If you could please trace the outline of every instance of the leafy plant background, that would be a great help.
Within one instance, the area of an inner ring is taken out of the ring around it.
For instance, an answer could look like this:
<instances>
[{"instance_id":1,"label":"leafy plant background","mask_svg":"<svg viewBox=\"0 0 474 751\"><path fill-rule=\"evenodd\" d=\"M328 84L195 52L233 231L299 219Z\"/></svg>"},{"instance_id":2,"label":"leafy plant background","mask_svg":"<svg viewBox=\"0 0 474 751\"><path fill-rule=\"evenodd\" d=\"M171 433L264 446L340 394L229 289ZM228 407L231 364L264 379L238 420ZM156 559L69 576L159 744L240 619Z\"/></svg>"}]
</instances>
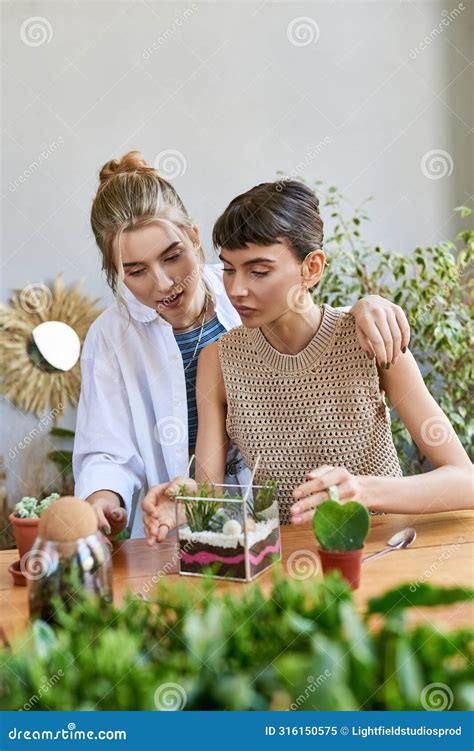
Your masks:
<instances>
[{"instance_id":1,"label":"leafy plant background","mask_svg":"<svg viewBox=\"0 0 474 751\"><path fill-rule=\"evenodd\" d=\"M48 452L47 457L55 466L58 472L55 483L59 493L64 496L70 495L74 495L74 483L72 463L73 451L69 448L62 448ZM57 439L61 442L71 444L75 436L75 431L56 426L50 430L50 436Z\"/></svg>"},{"instance_id":2,"label":"leafy plant background","mask_svg":"<svg viewBox=\"0 0 474 751\"><path fill-rule=\"evenodd\" d=\"M378 245L372 246L364 238L364 227L370 220L367 207L370 197L354 208L335 186L325 187L323 181L315 181L314 186L319 199L326 230L325 248L327 255L327 266L323 279L313 296L320 302L339 307L348 306L367 294L379 294L403 307L411 328L410 348L419 366L428 389L447 415L468 453L473 445L474 425L470 387L474 373L473 349L474 345L472 264L474 257L474 229L462 230L452 242L443 242L433 247L417 247L410 253L395 253ZM415 444L394 410L392 410L392 434L404 474L416 474L431 469L428 461ZM470 218L471 210L463 206L454 209L464 219Z\"/></svg>"}]
</instances>

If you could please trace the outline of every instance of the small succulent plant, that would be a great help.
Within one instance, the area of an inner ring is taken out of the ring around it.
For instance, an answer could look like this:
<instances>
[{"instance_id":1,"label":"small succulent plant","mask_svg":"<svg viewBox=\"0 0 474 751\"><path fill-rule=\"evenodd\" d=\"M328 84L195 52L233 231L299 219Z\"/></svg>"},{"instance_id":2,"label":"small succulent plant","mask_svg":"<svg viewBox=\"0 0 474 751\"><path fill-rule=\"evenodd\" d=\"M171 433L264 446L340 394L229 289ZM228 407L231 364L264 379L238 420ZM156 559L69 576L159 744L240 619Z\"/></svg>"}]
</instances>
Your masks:
<instances>
[{"instance_id":1,"label":"small succulent plant","mask_svg":"<svg viewBox=\"0 0 474 751\"><path fill-rule=\"evenodd\" d=\"M258 491L256 494L253 505L253 513L256 520L260 519L260 514L272 505L278 486L278 480L267 480L264 484Z\"/></svg>"},{"instance_id":2,"label":"small succulent plant","mask_svg":"<svg viewBox=\"0 0 474 751\"><path fill-rule=\"evenodd\" d=\"M53 502L59 498L59 493L53 493L39 501L37 498L25 496L14 506L14 516L25 519L39 519L42 514Z\"/></svg>"},{"instance_id":3,"label":"small succulent plant","mask_svg":"<svg viewBox=\"0 0 474 751\"><path fill-rule=\"evenodd\" d=\"M217 501L200 500L196 500L182 501L185 510L186 520L192 532L196 532L209 529L209 523L220 507ZM202 498L212 498L208 483L201 483L196 492L196 496ZM179 499L180 496L189 497L192 495L189 488L186 484L181 484L174 496Z\"/></svg>"},{"instance_id":4,"label":"small succulent plant","mask_svg":"<svg viewBox=\"0 0 474 751\"><path fill-rule=\"evenodd\" d=\"M339 551L359 550L363 545L368 533L370 524L370 518L366 507L355 501L344 503L329 499L318 506L313 517L313 531L320 545L324 550Z\"/></svg>"}]
</instances>

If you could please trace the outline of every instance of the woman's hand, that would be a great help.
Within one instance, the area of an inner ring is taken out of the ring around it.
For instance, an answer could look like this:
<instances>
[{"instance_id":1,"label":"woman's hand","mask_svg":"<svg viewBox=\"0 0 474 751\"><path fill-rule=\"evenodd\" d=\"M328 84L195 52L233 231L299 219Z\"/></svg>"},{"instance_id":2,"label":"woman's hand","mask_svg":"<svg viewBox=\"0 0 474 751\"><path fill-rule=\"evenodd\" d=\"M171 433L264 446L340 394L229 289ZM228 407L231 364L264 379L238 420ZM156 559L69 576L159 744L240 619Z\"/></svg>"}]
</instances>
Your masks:
<instances>
[{"instance_id":1,"label":"woman's hand","mask_svg":"<svg viewBox=\"0 0 474 751\"><path fill-rule=\"evenodd\" d=\"M410 340L410 328L404 311L398 306L378 295L370 295L363 298L353 305L350 312L354 317L356 322L356 331L360 344L370 357L375 356L379 365L386 369L395 364L399 355L405 352Z\"/></svg>"},{"instance_id":2,"label":"woman's hand","mask_svg":"<svg viewBox=\"0 0 474 751\"><path fill-rule=\"evenodd\" d=\"M91 505L96 514L99 528L107 538L113 538L125 528L127 523L127 510L121 506L120 496L113 492L108 490L101 490L93 493L87 498L87 502Z\"/></svg>"},{"instance_id":3,"label":"woman's hand","mask_svg":"<svg viewBox=\"0 0 474 751\"><path fill-rule=\"evenodd\" d=\"M144 526L147 544L151 546L156 542L163 542L166 538L169 531L177 526L176 509L176 502L172 496L183 484L187 485L191 493L197 493L197 485L192 479L184 477L178 477L172 481L154 486L148 491L141 504L144 515ZM184 517L178 523L182 523L186 520Z\"/></svg>"},{"instance_id":4,"label":"woman's hand","mask_svg":"<svg viewBox=\"0 0 474 751\"><path fill-rule=\"evenodd\" d=\"M296 502L290 507L291 519L291 524L300 524L311 521L316 507L321 503L329 499L329 486L335 486L340 502L352 500L363 502L361 485L357 476L353 475L343 467L336 467L325 465L307 473L305 482L293 490L293 497Z\"/></svg>"}]
</instances>

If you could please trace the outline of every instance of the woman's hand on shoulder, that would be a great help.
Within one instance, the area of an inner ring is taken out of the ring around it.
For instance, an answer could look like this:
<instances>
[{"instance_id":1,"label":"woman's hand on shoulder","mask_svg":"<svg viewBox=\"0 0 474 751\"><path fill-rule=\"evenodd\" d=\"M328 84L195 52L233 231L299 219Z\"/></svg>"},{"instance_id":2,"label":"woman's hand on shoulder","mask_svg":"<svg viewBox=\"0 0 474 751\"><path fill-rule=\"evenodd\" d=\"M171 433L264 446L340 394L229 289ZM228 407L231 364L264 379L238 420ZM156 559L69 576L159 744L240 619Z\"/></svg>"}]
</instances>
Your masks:
<instances>
[{"instance_id":1,"label":"woman's hand on shoulder","mask_svg":"<svg viewBox=\"0 0 474 751\"><path fill-rule=\"evenodd\" d=\"M378 364L386 369L391 364L395 364L399 356L405 353L410 339L410 328L405 314L401 307L378 295L368 295L355 303L349 311L355 317L357 337L362 347L369 357L375 356Z\"/></svg>"}]
</instances>

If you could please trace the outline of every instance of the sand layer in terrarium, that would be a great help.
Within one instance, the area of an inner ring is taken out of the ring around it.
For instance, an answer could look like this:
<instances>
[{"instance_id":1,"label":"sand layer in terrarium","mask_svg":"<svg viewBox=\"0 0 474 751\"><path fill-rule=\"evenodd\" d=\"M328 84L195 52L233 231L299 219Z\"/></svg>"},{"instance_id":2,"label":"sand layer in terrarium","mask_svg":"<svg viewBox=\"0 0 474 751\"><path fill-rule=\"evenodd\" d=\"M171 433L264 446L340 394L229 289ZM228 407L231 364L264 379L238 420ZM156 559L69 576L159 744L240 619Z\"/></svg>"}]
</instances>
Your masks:
<instances>
[{"instance_id":1,"label":"sand layer in terrarium","mask_svg":"<svg viewBox=\"0 0 474 751\"><path fill-rule=\"evenodd\" d=\"M188 526L184 526L179 531L180 544L181 572L186 573L202 574L204 569L212 565L216 569L214 573L218 576L246 579L245 550L244 532L237 535L227 535L220 532L205 531L201 532L192 532ZM280 553L279 526L278 517L257 522L254 529L248 532L247 536L250 577L254 576L272 564L274 555Z\"/></svg>"}]
</instances>

